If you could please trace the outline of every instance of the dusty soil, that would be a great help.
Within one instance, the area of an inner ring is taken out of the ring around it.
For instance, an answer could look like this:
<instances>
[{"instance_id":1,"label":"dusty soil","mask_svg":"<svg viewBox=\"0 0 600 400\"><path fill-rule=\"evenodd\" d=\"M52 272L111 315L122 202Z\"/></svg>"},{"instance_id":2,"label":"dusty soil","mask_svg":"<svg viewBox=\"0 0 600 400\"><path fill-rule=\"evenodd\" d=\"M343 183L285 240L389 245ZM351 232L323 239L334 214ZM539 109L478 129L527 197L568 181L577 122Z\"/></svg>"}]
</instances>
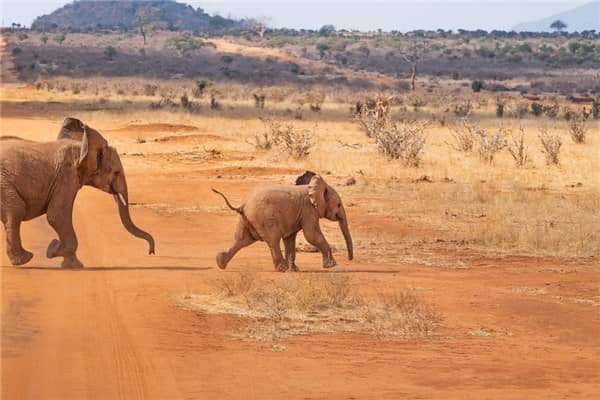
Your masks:
<instances>
[{"instance_id":1,"label":"dusty soil","mask_svg":"<svg viewBox=\"0 0 600 400\"><path fill-rule=\"evenodd\" d=\"M109 122L99 127L120 148L128 179L135 223L154 234L158 254L148 257L145 243L129 235L120 224L112 197L96 190L84 187L77 199L73 215L80 244L79 257L87 266L79 271L60 269L60 261L44 258L46 246L55 235L43 217L22 225L24 246L36 255L26 267L10 267L2 247L1 290L2 305L1 380L2 399L162 399L239 398L448 399L597 398L600 388L600 268L589 261L477 255L450 268L392 262L369 263L364 254L374 244L362 243L356 250L356 260L348 262L341 247L336 255L339 265L326 273L347 272L366 294L412 287L443 316L443 322L432 339L383 339L366 335L314 335L288 338L285 351L275 352L266 344L243 340L232 335L244 322L237 317L204 315L178 307L175 298L183 293L209 291L222 275L249 269L265 277L276 276L266 246L260 242L242 251L224 272L215 267L214 255L230 243L237 219L209 189L216 185L237 201L259 181L291 181L298 171L274 168L242 169L230 166L230 159L195 160L192 165L177 163L178 156L139 161L132 138L146 134L149 139L173 135L154 126L125 132L122 124ZM445 234L427 227L403 226L396 219L368 214L352 206L348 210L352 233L359 237L384 229L389 238L401 241L411 231L443 238ZM4 114L1 133L52 141L61 121ZM322 273L319 254L299 252L298 263L303 273ZM186 147L185 140L146 143L151 152L165 145L171 153ZM361 203L360 193L344 199L348 203ZM181 129L180 135L191 135L192 130ZM438 250L448 256L448 247Z\"/></svg>"}]
</instances>

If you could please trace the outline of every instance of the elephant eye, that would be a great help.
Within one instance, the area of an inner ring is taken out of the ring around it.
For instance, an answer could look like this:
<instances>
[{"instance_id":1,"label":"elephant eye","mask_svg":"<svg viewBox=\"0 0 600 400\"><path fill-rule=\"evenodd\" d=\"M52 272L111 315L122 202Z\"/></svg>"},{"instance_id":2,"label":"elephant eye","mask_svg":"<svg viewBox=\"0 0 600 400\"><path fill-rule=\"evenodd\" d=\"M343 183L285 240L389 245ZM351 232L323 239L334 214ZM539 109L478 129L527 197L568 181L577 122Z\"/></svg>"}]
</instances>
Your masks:
<instances>
[{"instance_id":1,"label":"elephant eye","mask_svg":"<svg viewBox=\"0 0 600 400\"><path fill-rule=\"evenodd\" d=\"M103 159L103 153L100 149L100 151L98 151L97 156L97 162L99 168L101 163L102 163Z\"/></svg>"}]
</instances>

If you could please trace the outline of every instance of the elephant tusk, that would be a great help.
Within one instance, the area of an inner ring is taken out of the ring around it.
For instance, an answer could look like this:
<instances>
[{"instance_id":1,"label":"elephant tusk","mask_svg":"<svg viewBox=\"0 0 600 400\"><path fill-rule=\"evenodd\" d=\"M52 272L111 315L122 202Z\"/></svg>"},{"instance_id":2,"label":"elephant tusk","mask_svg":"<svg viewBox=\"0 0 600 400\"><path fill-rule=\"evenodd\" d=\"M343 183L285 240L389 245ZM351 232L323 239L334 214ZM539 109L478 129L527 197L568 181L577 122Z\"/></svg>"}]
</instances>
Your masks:
<instances>
[{"instance_id":1,"label":"elephant tusk","mask_svg":"<svg viewBox=\"0 0 600 400\"><path fill-rule=\"evenodd\" d=\"M119 199L122 204L122 205L126 207L127 205L127 203L124 197L121 193L117 193L117 195Z\"/></svg>"}]
</instances>

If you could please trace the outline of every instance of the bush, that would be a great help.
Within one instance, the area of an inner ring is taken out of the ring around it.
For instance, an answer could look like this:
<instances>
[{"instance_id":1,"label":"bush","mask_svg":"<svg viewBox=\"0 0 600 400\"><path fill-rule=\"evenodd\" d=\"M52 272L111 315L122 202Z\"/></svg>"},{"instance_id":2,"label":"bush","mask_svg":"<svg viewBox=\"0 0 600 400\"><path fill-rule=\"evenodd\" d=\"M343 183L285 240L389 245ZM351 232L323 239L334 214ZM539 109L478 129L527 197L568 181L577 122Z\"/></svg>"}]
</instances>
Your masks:
<instances>
[{"instance_id":1,"label":"bush","mask_svg":"<svg viewBox=\"0 0 600 400\"><path fill-rule=\"evenodd\" d=\"M587 131L586 122L585 118L579 114L575 114L568 122L568 126L570 135L573 141L580 144L585 142L586 132Z\"/></svg>"},{"instance_id":2,"label":"bush","mask_svg":"<svg viewBox=\"0 0 600 400\"><path fill-rule=\"evenodd\" d=\"M505 101L498 99L496 101L496 115L498 118L502 118L504 114Z\"/></svg>"},{"instance_id":3,"label":"bush","mask_svg":"<svg viewBox=\"0 0 600 400\"><path fill-rule=\"evenodd\" d=\"M475 92L479 92L483 89L484 83L483 81L479 80L473 80L471 84L472 91Z\"/></svg>"},{"instance_id":4,"label":"bush","mask_svg":"<svg viewBox=\"0 0 600 400\"><path fill-rule=\"evenodd\" d=\"M426 127L426 123L419 121L409 121L397 122L387 121L375 137L379 152L391 159L397 159L403 162L405 166L418 167L421 161L425 140L424 131Z\"/></svg>"},{"instance_id":5,"label":"bush","mask_svg":"<svg viewBox=\"0 0 600 400\"><path fill-rule=\"evenodd\" d=\"M531 105L531 112L535 117L542 115L544 109L543 105L537 102L533 102Z\"/></svg>"},{"instance_id":6,"label":"bush","mask_svg":"<svg viewBox=\"0 0 600 400\"><path fill-rule=\"evenodd\" d=\"M314 136L312 132L304 129L298 129L292 124L285 124L281 121L268 119L260 119L266 125L262 135L256 134L252 140L247 142L257 149L262 150L269 150L275 147L279 147L281 151L296 159L301 159L306 157L310 154L310 150L314 145L313 140Z\"/></svg>"},{"instance_id":7,"label":"bush","mask_svg":"<svg viewBox=\"0 0 600 400\"><path fill-rule=\"evenodd\" d=\"M22 49L19 47L14 47L12 50L12 54L15 56L21 53L22 53Z\"/></svg>"},{"instance_id":8,"label":"bush","mask_svg":"<svg viewBox=\"0 0 600 400\"><path fill-rule=\"evenodd\" d=\"M524 144L524 130L521 126L519 129L520 133L518 137L511 135L511 140L508 146L508 150L515 162L517 167L523 167L528 159L527 150Z\"/></svg>"},{"instance_id":9,"label":"bush","mask_svg":"<svg viewBox=\"0 0 600 400\"><path fill-rule=\"evenodd\" d=\"M66 38L66 34L61 32L53 37L53 40L59 44L59 45L63 45L62 44Z\"/></svg>"},{"instance_id":10,"label":"bush","mask_svg":"<svg viewBox=\"0 0 600 400\"><path fill-rule=\"evenodd\" d=\"M542 151L546 156L546 160L548 165L553 164L559 164L559 154L562 143L560 136L556 133L551 133L546 129L542 129L539 138L542 145Z\"/></svg>"},{"instance_id":11,"label":"bush","mask_svg":"<svg viewBox=\"0 0 600 400\"><path fill-rule=\"evenodd\" d=\"M480 159L481 159L491 165L497 152L507 146L507 142L505 138L505 132L501 128L497 130L494 134L489 134L484 128L479 128L477 132L479 139L479 150L478 148Z\"/></svg>"},{"instance_id":12,"label":"bush","mask_svg":"<svg viewBox=\"0 0 600 400\"><path fill-rule=\"evenodd\" d=\"M449 144L454 148L459 151L464 152L468 152L472 151L475 140L479 135L480 127L474 124L469 123L465 118L461 122L460 126L456 126L453 131L453 137L455 141L455 144Z\"/></svg>"},{"instance_id":13,"label":"bush","mask_svg":"<svg viewBox=\"0 0 600 400\"><path fill-rule=\"evenodd\" d=\"M44 44L46 44L48 40L48 36L46 34L42 34L40 37L40 41Z\"/></svg>"},{"instance_id":14,"label":"bush","mask_svg":"<svg viewBox=\"0 0 600 400\"><path fill-rule=\"evenodd\" d=\"M472 104L470 100L467 100L467 101L454 105L453 113L457 116L460 117L466 117L471 114L472 108Z\"/></svg>"},{"instance_id":15,"label":"bush","mask_svg":"<svg viewBox=\"0 0 600 400\"><path fill-rule=\"evenodd\" d=\"M109 46L105 48L104 53L104 54L107 59L112 60L116 57L117 53L117 51L113 46Z\"/></svg>"}]
</instances>

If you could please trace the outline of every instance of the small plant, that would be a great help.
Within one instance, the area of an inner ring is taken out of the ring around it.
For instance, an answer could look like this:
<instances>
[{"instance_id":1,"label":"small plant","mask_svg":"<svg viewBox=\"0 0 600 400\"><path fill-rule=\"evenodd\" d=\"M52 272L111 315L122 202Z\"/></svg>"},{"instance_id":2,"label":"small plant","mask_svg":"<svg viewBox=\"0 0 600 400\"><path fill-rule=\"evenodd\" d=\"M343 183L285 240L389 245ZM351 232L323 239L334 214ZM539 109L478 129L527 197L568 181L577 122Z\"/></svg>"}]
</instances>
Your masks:
<instances>
[{"instance_id":1,"label":"small plant","mask_svg":"<svg viewBox=\"0 0 600 400\"><path fill-rule=\"evenodd\" d=\"M117 54L117 50L112 46L107 46L104 51L104 55L108 60L112 60L115 58Z\"/></svg>"},{"instance_id":2,"label":"small plant","mask_svg":"<svg viewBox=\"0 0 600 400\"><path fill-rule=\"evenodd\" d=\"M253 95L255 103L255 107L257 108L264 109L266 96L265 94L260 94L260 95L255 93Z\"/></svg>"},{"instance_id":3,"label":"small plant","mask_svg":"<svg viewBox=\"0 0 600 400\"><path fill-rule=\"evenodd\" d=\"M460 126L456 126L453 131L453 137L455 140L456 144L449 144L454 148L459 151L464 152L470 152L473 148L475 140L479 135L479 131L482 130L479 126L469 123L465 118L461 122Z\"/></svg>"},{"instance_id":4,"label":"small plant","mask_svg":"<svg viewBox=\"0 0 600 400\"><path fill-rule=\"evenodd\" d=\"M477 133L479 137L479 146L478 150L480 159L481 159L491 165L496 154L507 145L505 137L505 133L501 128L492 134L488 134L487 130L480 128Z\"/></svg>"},{"instance_id":5,"label":"small plant","mask_svg":"<svg viewBox=\"0 0 600 400\"><path fill-rule=\"evenodd\" d=\"M22 49L19 47L14 47L12 50L12 54L15 56L21 53L22 53Z\"/></svg>"},{"instance_id":6,"label":"small plant","mask_svg":"<svg viewBox=\"0 0 600 400\"><path fill-rule=\"evenodd\" d=\"M199 79L195 81L195 86L192 93L195 98L200 98L203 94L205 89L213 84L212 83L212 82L208 80L204 79Z\"/></svg>"},{"instance_id":7,"label":"small plant","mask_svg":"<svg viewBox=\"0 0 600 400\"><path fill-rule=\"evenodd\" d=\"M296 129L293 125L289 124L282 129L278 140L278 144L284 152L296 159L301 159L307 157L310 153L310 149L314 146L313 139L314 135L311 131L304 129Z\"/></svg>"},{"instance_id":8,"label":"small plant","mask_svg":"<svg viewBox=\"0 0 600 400\"><path fill-rule=\"evenodd\" d=\"M471 114L473 106L470 100L467 100L467 101L454 105L453 113L457 116L463 118L468 116Z\"/></svg>"},{"instance_id":9,"label":"small plant","mask_svg":"<svg viewBox=\"0 0 600 400\"><path fill-rule=\"evenodd\" d=\"M473 92L479 92L483 89L484 83L483 81L479 80L473 80L471 84L471 88Z\"/></svg>"},{"instance_id":10,"label":"small plant","mask_svg":"<svg viewBox=\"0 0 600 400\"><path fill-rule=\"evenodd\" d=\"M501 118L503 118L504 114L504 108L506 103L505 101L498 98L497 100L496 98L496 117Z\"/></svg>"},{"instance_id":11,"label":"small plant","mask_svg":"<svg viewBox=\"0 0 600 400\"><path fill-rule=\"evenodd\" d=\"M66 37L65 33L61 32L53 37L53 40L60 45L65 41Z\"/></svg>"},{"instance_id":12,"label":"small plant","mask_svg":"<svg viewBox=\"0 0 600 400\"><path fill-rule=\"evenodd\" d=\"M405 166L418 167L421 161L425 140L424 131L427 125L424 121L409 121L397 122L387 121L375 137L379 152L391 159L397 159L402 161Z\"/></svg>"},{"instance_id":13,"label":"small plant","mask_svg":"<svg viewBox=\"0 0 600 400\"><path fill-rule=\"evenodd\" d=\"M310 154L310 150L314 145L312 132L304 129L298 129L291 124L283 124L281 121L268 119L261 119L265 126L262 135L256 134L252 141L247 142L260 150L269 150L277 146L284 152L296 159L300 159L304 158Z\"/></svg>"},{"instance_id":14,"label":"small plant","mask_svg":"<svg viewBox=\"0 0 600 400\"><path fill-rule=\"evenodd\" d=\"M40 41L45 45L47 42L49 38L48 37L46 34L42 34L40 37Z\"/></svg>"},{"instance_id":15,"label":"small plant","mask_svg":"<svg viewBox=\"0 0 600 400\"><path fill-rule=\"evenodd\" d=\"M512 135L510 136L511 140L508 144L507 148L509 152L513 158L515 162L517 167L523 167L528 160L527 149L524 143L524 130L521 126L519 129L519 136L516 137Z\"/></svg>"},{"instance_id":16,"label":"small plant","mask_svg":"<svg viewBox=\"0 0 600 400\"><path fill-rule=\"evenodd\" d=\"M537 102L533 102L532 104L531 102L531 114L537 117L538 116L542 115L544 109L543 105Z\"/></svg>"},{"instance_id":17,"label":"small plant","mask_svg":"<svg viewBox=\"0 0 600 400\"><path fill-rule=\"evenodd\" d=\"M28 39L28 37L29 37L27 33L23 32L19 32L17 36L18 38L18 40L22 41Z\"/></svg>"},{"instance_id":18,"label":"small plant","mask_svg":"<svg viewBox=\"0 0 600 400\"><path fill-rule=\"evenodd\" d=\"M149 96L155 96L158 90L158 86L153 84L145 84L143 89L144 95Z\"/></svg>"},{"instance_id":19,"label":"small plant","mask_svg":"<svg viewBox=\"0 0 600 400\"><path fill-rule=\"evenodd\" d=\"M558 103L553 103L555 104L544 106L543 110L545 114L550 118L554 119L558 116L559 112L559 107Z\"/></svg>"},{"instance_id":20,"label":"small plant","mask_svg":"<svg viewBox=\"0 0 600 400\"><path fill-rule=\"evenodd\" d=\"M579 114L575 114L568 122L568 126L570 135L573 141L578 144L585 143L587 129L586 124L586 120L583 116Z\"/></svg>"},{"instance_id":21,"label":"small plant","mask_svg":"<svg viewBox=\"0 0 600 400\"><path fill-rule=\"evenodd\" d=\"M556 133L551 133L546 129L542 129L539 138L542 145L542 151L546 156L546 160L548 165L553 164L555 165L559 163L559 154L562 143L560 136Z\"/></svg>"}]
</instances>

